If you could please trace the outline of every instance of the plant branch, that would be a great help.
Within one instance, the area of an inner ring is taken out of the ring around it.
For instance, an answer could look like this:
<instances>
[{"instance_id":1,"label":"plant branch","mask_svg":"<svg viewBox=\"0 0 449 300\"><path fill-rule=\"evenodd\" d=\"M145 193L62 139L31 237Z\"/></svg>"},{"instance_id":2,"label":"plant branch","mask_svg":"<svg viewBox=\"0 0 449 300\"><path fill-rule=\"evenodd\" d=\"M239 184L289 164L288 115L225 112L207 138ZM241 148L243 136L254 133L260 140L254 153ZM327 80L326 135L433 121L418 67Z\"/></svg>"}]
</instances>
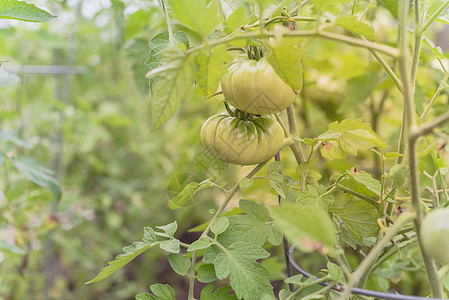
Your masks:
<instances>
[{"instance_id":1,"label":"plant branch","mask_svg":"<svg viewBox=\"0 0 449 300\"><path fill-rule=\"evenodd\" d=\"M400 25L400 43L399 47L400 51L399 64L399 68L404 89L403 97L404 101L405 119L402 121L405 122L405 132L408 137L409 164L410 190L412 205L416 212L416 216L414 222L418 237L418 241L427 273L428 280L434 297L441 298L443 294L441 282L439 278L434 260L429 256L423 247L420 235L420 230L422 219L422 210L421 206L418 169L417 140L420 134L425 134L428 130L416 130L415 105L413 97L415 83L413 78L409 76L410 65L409 61L408 38L407 25L409 6L409 1L402 0L400 4L399 15ZM420 37L415 30L415 47L414 60L418 55L416 47L416 42ZM417 61L413 61L411 72L413 77L413 72L417 72L412 68L417 68ZM431 130L435 127L425 127Z\"/></svg>"},{"instance_id":2,"label":"plant branch","mask_svg":"<svg viewBox=\"0 0 449 300\"><path fill-rule=\"evenodd\" d=\"M199 238L206 237L210 230L211 224L220 216L235 194L239 191L240 187L239 188L239 183L236 183L227 196L209 223L207 227ZM188 299L193 300L194 291L195 269L196 261L196 257L197 251L192 251L192 263L191 268L189 272L189 294ZM268 161L262 163L258 165L250 172L244 177L249 179L249 178L253 177L256 173L262 169Z\"/></svg>"},{"instance_id":3,"label":"plant branch","mask_svg":"<svg viewBox=\"0 0 449 300\"><path fill-rule=\"evenodd\" d=\"M424 111L420 117L421 120L423 121L426 117L438 97L444 89L449 88L449 84L448 86L447 81L449 78L449 73L446 72L444 77L440 83L435 93L429 103L426 107Z\"/></svg>"},{"instance_id":4,"label":"plant branch","mask_svg":"<svg viewBox=\"0 0 449 300\"><path fill-rule=\"evenodd\" d=\"M169 41L172 42L173 40L173 30L171 25L170 20L166 6L164 0L158 0L159 3L163 11L166 21L167 28L169 37Z\"/></svg>"},{"instance_id":5,"label":"plant branch","mask_svg":"<svg viewBox=\"0 0 449 300\"><path fill-rule=\"evenodd\" d=\"M410 221L415 218L415 213L410 212L406 212L401 214L394 225L389 228L389 229L369 253L365 259L361 262L359 266L352 274L347 286L345 286L344 291L341 295L339 299L344 300L348 299L351 292L352 288L356 286L365 273L372 268L372 266L383 249L397 233L402 227Z\"/></svg>"},{"instance_id":6,"label":"plant branch","mask_svg":"<svg viewBox=\"0 0 449 300\"><path fill-rule=\"evenodd\" d=\"M328 32L320 30L300 30L296 31L290 31L282 36L285 37L320 37L331 40L341 42L358 47L375 50L386 54L392 57L396 58L400 55L398 49L390 46L368 41L362 41L356 38L351 37L335 33ZM229 35L222 39L214 41L210 41L207 45L203 44L191 48L185 53L188 54L201 50L210 45L211 47L227 43L234 40L261 37L278 37L279 34L264 30L263 31L251 32L236 32Z\"/></svg>"},{"instance_id":7,"label":"plant branch","mask_svg":"<svg viewBox=\"0 0 449 300\"><path fill-rule=\"evenodd\" d=\"M441 5L429 19L425 22L421 28L421 32L424 33L440 15L449 5L449 0L448 0L441 4Z\"/></svg>"},{"instance_id":8,"label":"plant branch","mask_svg":"<svg viewBox=\"0 0 449 300\"><path fill-rule=\"evenodd\" d=\"M415 92L416 78L417 71L418 69L419 57L421 50L421 46L423 37L423 33L421 29L421 20L419 15L420 5L420 0L414 0L415 14L415 28L414 42L412 62L411 69L411 93L413 96ZM403 24L404 28L408 24Z\"/></svg>"}]
</instances>

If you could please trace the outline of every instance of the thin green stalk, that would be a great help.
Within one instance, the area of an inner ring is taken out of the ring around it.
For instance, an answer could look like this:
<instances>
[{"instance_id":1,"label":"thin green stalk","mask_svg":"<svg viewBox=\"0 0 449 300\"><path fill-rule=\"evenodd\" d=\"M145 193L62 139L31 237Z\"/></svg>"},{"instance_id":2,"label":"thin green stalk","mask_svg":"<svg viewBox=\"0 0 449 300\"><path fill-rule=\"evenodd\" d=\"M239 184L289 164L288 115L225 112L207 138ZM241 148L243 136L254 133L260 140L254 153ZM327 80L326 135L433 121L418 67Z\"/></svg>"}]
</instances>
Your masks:
<instances>
[{"instance_id":1,"label":"thin green stalk","mask_svg":"<svg viewBox=\"0 0 449 300\"><path fill-rule=\"evenodd\" d=\"M412 62L411 69L411 86L412 90L411 93L413 96L415 92L416 78L417 71L418 69L419 57L421 50L421 46L423 37L423 33L421 29L421 20L419 15L420 5L420 0L414 0L415 14L415 29L414 42ZM403 25L406 26L406 24Z\"/></svg>"},{"instance_id":2,"label":"thin green stalk","mask_svg":"<svg viewBox=\"0 0 449 300\"><path fill-rule=\"evenodd\" d=\"M397 248L395 247L391 247L391 248L377 259L372 269L372 271L376 270L379 267L387 260L398 252ZM404 245L399 247L401 251L402 250L403 250L413 246L415 246L415 242L418 240L416 238L406 242L408 243Z\"/></svg>"},{"instance_id":3,"label":"thin green stalk","mask_svg":"<svg viewBox=\"0 0 449 300\"><path fill-rule=\"evenodd\" d=\"M297 128L296 119L293 103L287 109L287 114L289 130L290 135L294 137L299 137L299 133ZM298 140L294 140L293 144L292 144L291 148L294 154L296 160L298 164L306 160L302 150L301 145Z\"/></svg>"},{"instance_id":4,"label":"thin green stalk","mask_svg":"<svg viewBox=\"0 0 449 300\"><path fill-rule=\"evenodd\" d=\"M194 291L195 275L195 271L196 259L197 251L193 251L192 254L192 265L189 272L189 290L188 299L191 300L195 299L194 296Z\"/></svg>"},{"instance_id":5,"label":"thin green stalk","mask_svg":"<svg viewBox=\"0 0 449 300\"><path fill-rule=\"evenodd\" d=\"M439 278L434 260L430 257L424 248L422 244L422 240L420 231L422 220L422 211L420 198L419 191L419 181L417 161L417 137L412 133L409 138L409 156L410 178L410 191L412 199L412 204L416 211L417 215L414 221L415 226L418 237L418 241L426 270L429 283L434 297L437 298L443 298L443 293L441 279Z\"/></svg>"},{"instance_id":6,"label":"thin green stalk","mask_svg":"<svg viewBox=\"0 0 449 300\"><path fill-rule=\"evenodd\" d=\"M290 135L288 130L281 118L280 118L278 114L275 114L275 117L278 122L281 126L284 132L285 137L288 137Z\"/></svg>"},{"instance_id":7,"label":"thin green stalk","mask_svg":"<svg viewBox=\"0 0 449 300\"><path fill-rule=\"evenodd\" d=\"M423 122L438 97L444 89L449 88L449 84L448 86L447 81L449 78L449 73L446 72L435 93L429 103L420 117L421 122L422 120Z\"/></svg>"},{"instance_id":8,"label":"thin green stalk","mask_svg":"<svg viewBox=\"0 0 449 300\"><path fill-rule=\"evenodd\" d=\"M440 5L440 6L430 18L425 22L421 28L421 32L424 33L440 15L449 5L449 0L446 1Z\"/></svg>"},{"instance_id":9,"label":"thin green stalk","mask_svg":"<svg viewBox=\"0 0 449 300\"><path fill-rule=\"evenodd\" d=\"M356 38L334 33L317 30L299 30L297 31L291 31L284 35L284 37L320 37L331 40L341 42L358 47L375 50L386 54L394 58L399 57L399 50L390 46L368 41L362 41ZM187 55L203 49L208 46L212 47L228 43L228 42L240 39L246 39L260 37L278 37L276 33L267 31L250 32L236 32L227 36L222 39L208 42L208 45L203 44L190 48L186 53Z\"/></svg>"},{"instance_id":10,"label":"thin green stalk","mask_svg":"<svg viewBox=\"0 0 449 300\"><path fill-rule=\"evenodd\" d=\"M210 230L211 225L223 212L235 194L239 191L240 187L239 188L239 183L236 183L227 196L209 223L207 227L199 238L206 237ZM188 299L193 300L194 291L195 271L196 259L197 251L192 251L192 264L189 273L189 290ZM252 177L259 171L264 167L267 162L263 162L255 167L255 168L244 177L248 179Z\"/></svg>"},{"instance_id":11,"label":"thin green stalk","mask_svg":"<svg viewBox=\"0 0 449 300\"><path fill-rule=\"evenodd\" d=\"M288 297L284 300L294 300L299 293L305 288L309 286L318 284L324 282L328 281L330 278L329 276L325 276L314 281L309 285L303 285ZM334 283L327 286L327 287L320 291L322 292L322 291L331 289L336 283Z\"/></svg>"},{"instance_id":12,"label":"thin green stalk","mask_svg":"<svg viewBox=\"0 0 449 300\"><path fill-rule=\"evenodd\" d=\"M358 0L357 2L357 0L353 0L352 11L351 10L351 15L354 15L356 11L357 5Z\"/></svg>"},{"instance_id":13,"label":"thin green stalk","mask_svg":"<svg viewBox=\"0 0 449 300\"><path fill-rule=\"evenodd\" d=\"M414 61L415 65L410 66L409 58L408 39L407 25L409 6L409 1L402 0L400 4L399 15L399 19L401 24L400 29L400 45L399 68L404 89L403 98L404 96L405 123L408 145L409 158L408 162L409 166L410 190L412 205L416 212L416 217L414 221L415 226L418 236L418 241L427 273L428 280L434 297L442 298L443 294L441 280L439 279L434 260L428 255L422 245L422 241L420 237L420 230L422 219L422 211L420 197L417 149L417 138L425 131L421 130L417 131L416 126L415 111L415 103L413 97L415 83L409 74L410 69L413 77L413 72L417 72L412 68L417 68L417 62ZM419 34L417 37L415 32L415 41L419 38ZM415 52L414 57L420 54Z\"/></svg>"},{"instance_id":14,"label":"thin green stalk","mask_svg":"<svg viewBox=\"0 0 449 300\"><path fill-rule=\"evenodd\" d=\"M356 286L364 274L368 273L372 268L376 260L386 244L388 244L391 240L403 226L415 218L415 213L409 211L400 215L395 224L389 228L389 229L385 234L373 248L369 253L366 258L362 261L358 267L352 274L347 286L344 289L344 291L338 299L345 300L349 298L352 288Z\"/></svg>"},{"instance_id":15,"label":"thin green stalk","mask_svg":"<svg viewBox=\"0 0 449 300\"><path fill-rule=\"evenodd\" d=\"M399 91L402 93L403 91L402 83L401 82L397 75L395 74L393 70L388 64L385 60L378 52L378 51L371 49L369 49L369 50L379 63L384 69L391 79Z\"/></svg>"},{"instance_id":16,"label":"thin green stalk","mask_svg":"<svg viewBox=\"0 0 449 300\"><path fill-rule=\"evenodd\" d=\"M164 0L158 0L159 3L163 11L166 21L167 28L169 37L169 41L173 42L173 30L171 25L170 20L166 6Z\"/></svg>"},{"instance_id":17,"label":"thin green stalk","mask_svg":"<svg viewBox=\"0 0 449 300\"><path fill-rule=\"evenodd\" d=\"M385 60L379 53L377 50L372 49L368 49L375 58L384 69L400 92L402 93L403 89L402 84L400 80L393 70ZM364 36L356 34L354 34L355 36L363 41L368 42L368 41Z\"/></svg>"}]
</instances>

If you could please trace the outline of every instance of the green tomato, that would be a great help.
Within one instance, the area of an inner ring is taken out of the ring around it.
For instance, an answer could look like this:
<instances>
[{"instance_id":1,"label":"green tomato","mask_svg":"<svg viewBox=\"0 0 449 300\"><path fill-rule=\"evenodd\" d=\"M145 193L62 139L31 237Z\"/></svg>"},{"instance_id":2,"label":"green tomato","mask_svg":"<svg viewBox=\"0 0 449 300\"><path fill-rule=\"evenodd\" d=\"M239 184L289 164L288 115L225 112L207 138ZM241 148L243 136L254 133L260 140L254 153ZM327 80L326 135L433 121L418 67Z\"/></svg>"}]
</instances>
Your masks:
<instances>
[{"instance_id":1,"label":"green tomato","mask_svg":"<svg viewBox=\"0 0 449 300\"><path fill-rule=\"evenodd\" d=\"M221 82L222 89L225 99L231 104L240 110L257 115L278 113L292 104L296 98L296 95L290 86L287 85L277 74L264 57L258 61L252 60L238 60L231 65L226 74L222 77Z\"/></svg>"},{"instance_id":2,"label":"green tomato","mask_svg":"<svg viewBox=\"0 0 449 300\"><path fill-rule=\"evenodd\" d=\"M253 117L249 120L242 120L237 117L233 117L226 113L222 113L211 117L204 123L201 129L201 139L203 144L208 151L217 158L225 162L240 165L249 165L258 164L268 160L272 157L282 148L284 141L284 131L278 122L269 116Z\"/></svg>"},{"instance_id":3,"label":"green tomato","mask_svg":"<svg viewBox=\"0 0 449 300\"><path fill-rule=\"evenodd\" d=\"M443 263L449 263L449 208L444 208L435 210L426 215L423 220L420 231L420 235L423 246L426 252L437 261Z\"/></svg>"}]
</instances>

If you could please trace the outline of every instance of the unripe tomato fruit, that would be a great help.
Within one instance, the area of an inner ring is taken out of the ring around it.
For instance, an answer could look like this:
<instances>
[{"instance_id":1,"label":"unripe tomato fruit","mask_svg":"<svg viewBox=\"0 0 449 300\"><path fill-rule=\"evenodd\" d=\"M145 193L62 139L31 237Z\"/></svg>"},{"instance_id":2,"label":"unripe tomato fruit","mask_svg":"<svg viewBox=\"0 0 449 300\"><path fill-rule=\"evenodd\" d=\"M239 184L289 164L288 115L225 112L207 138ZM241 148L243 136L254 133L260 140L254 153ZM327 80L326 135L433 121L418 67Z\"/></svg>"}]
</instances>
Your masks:
<instances>
[{"instance_id":1,"label":"unripe tomato fruit","mask_svg":"<svg viewBox=\"0 0 449 300\"><path fill-rule=\"evenodd\" d=\"M445 208L441 209L438 209L431 212L424 217L420 230L422 242L424 248L427 253L437 261L443 263L449 263L449 208Z\"/></svg>"},{"instance_id":2,"label":"unripe tomato fruit","mask_svg":"<svg viewBox=\"0 0 449 300\"><path fill-rule=\"evenodd\" d=\"M206 149L217 158L225 162L240 165L249 165L258 164L268 160L272 157L282 148L284 140L284 131L277 121L268 116L257 117L253 116L250 120L241 120L240 118L231 116L227 113L222 113L211 117L204 123L201 129L201 140Z\"/></svg>"},{"instance_id":3,"label":"unripe tomato fruit","mask_svg":"<svg viewBox=\"0 0 449 300\"><path fill-rule=\"evenodd\" d=\"M294 102L296 95L290 86L287 85L277 74L265 58L261 58L259 61L253 60L238 60L230 66L227 73L222 77L221 82L222 89L225 99L231 104L240 110L254 114L271 114L280 112L289 106Z\"/></svg>"}]
</instances>

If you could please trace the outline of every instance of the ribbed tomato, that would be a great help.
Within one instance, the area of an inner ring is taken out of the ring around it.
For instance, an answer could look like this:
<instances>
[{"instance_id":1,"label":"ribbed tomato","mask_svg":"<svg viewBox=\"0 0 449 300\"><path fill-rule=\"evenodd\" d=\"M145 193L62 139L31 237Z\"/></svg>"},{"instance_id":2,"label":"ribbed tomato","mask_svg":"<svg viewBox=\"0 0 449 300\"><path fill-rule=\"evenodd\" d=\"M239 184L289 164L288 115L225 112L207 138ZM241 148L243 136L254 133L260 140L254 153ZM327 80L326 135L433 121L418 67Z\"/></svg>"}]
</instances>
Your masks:
<instances>
[{"instance_id":1,"label":"ribbed tomato","mask_svg":"<svg viewBox=\"0 0 449 300\"><path fill-rule=\"evenodd\" d=\"M424 217L420 230L422 242L425 251L437 261L443 263L449 263L449 208L444 208L442 209L438 209L431 212Z\"/></svg>"},{"instance_id":2,"label":"ribbed tomato","mask_svg":"<svg viewBox=\"0 0 449 300\"><path fill-rule=\"evenodd\" d=\"M278 113L286 108L294 102L296 95L290 86L287 85L277 74L265 58L263 58L258 61L254 60L238 60L230 66L227 73L222 77L221 84L223 93L226 100L231 104L240 110L257 115Z\"/></svg>"},{"instance_id":3,"label":"ribbed tomato","mask_svg":"<svg viewBox=\"0 0 449 300\"><path fill-rule=\"evenodd\" d=\"M268 160L272 157L282 148L284 140L284 131L277 121L268 116L263 116L259 117L253 116L248 120L243 120L237 117L230 116L227 112L210 117L203 125L201 131L201 140L206 149L217 158L225 162L240 165L249 165L258 164Z\"/></svg>"}]
</instances>

